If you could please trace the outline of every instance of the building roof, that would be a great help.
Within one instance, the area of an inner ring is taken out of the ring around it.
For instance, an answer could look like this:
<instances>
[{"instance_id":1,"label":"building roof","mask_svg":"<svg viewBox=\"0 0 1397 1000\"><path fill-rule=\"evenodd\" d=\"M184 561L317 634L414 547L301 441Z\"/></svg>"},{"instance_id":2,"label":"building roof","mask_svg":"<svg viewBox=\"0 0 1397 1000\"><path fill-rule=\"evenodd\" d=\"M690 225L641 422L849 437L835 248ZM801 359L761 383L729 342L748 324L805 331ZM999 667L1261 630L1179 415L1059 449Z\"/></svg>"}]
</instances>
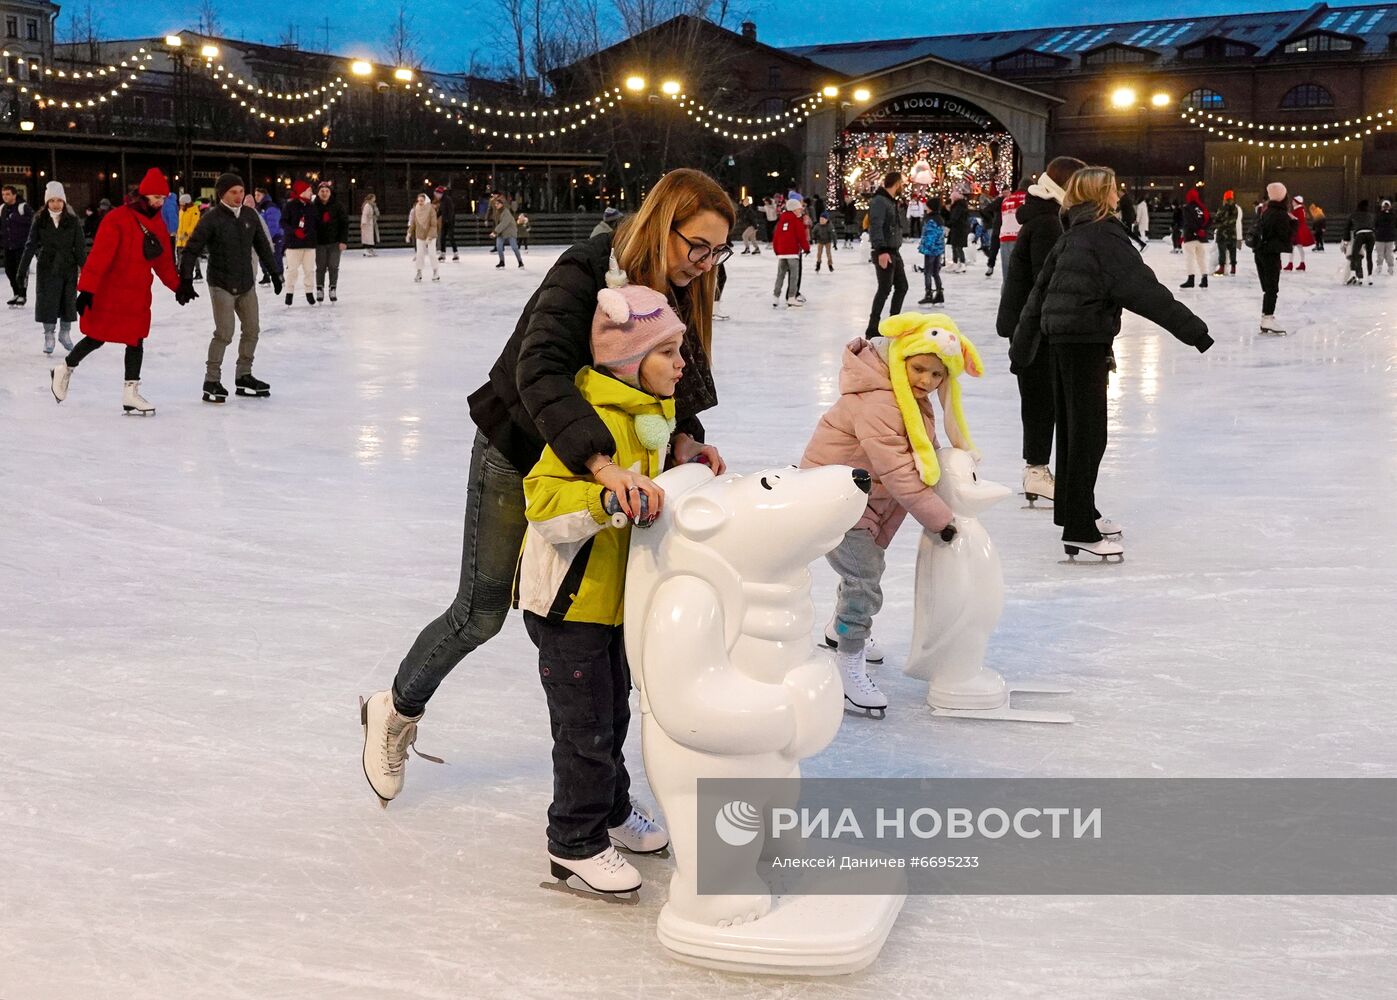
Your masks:
<instances>
[{"instance_id":1,"label":"building roof","mask_svg":"<svg viewBox=\"0 0 1397 1000\"><path fill-rule=\"evenodd\" d=\"M1113 44L1143 49L1157 53L1162 63L1176 59L1180 48L1210 37L1231 39L1256 48L1256 57L1264 57L1298 34L1320 30L1364 39L1366 52L1386 53L1389 35L1397 31L1397 0L1386 3L1332 7L1320 2L1306 9L1257 13L1172 18L1107 25L1064 26L896 39L822 44L791 47L787 51L856 78L930 55L987 71L998 58L1023 50L1080 60L1081 54Z\"/></svg>"}]
</instances>

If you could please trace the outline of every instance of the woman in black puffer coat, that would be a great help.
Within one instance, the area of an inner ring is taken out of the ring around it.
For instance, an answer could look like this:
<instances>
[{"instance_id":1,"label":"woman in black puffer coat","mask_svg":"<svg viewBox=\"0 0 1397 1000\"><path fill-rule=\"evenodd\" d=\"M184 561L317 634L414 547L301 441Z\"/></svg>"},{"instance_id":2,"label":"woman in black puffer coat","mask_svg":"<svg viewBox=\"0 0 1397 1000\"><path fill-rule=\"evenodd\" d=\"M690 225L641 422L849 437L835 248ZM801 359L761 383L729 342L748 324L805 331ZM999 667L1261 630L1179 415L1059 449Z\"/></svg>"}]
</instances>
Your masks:
<instances>
[{"instance_id":1,"label":"woman in black puffer coat","mask_svg":"<svg viewBox=\"0 0 1397 1000\"><path fill-rule=\"evenodd\" d=\"M1123 554L1120 543L1104 539L1103 534L1119 534L1120 527L1102 518L1095 505L1095 483L1107 440L1107 379L1112 360L1112 343L1120 328L1123 308L1161 325L1179 340L1204 352L1213 345L1205 323L1174 297L1135 250L1123 225L1113 214L1119 194L1115 173L1107 167L1087 167L1073 175L1066 190L1067 229L1048 257L1019 320L1010 351L1011 371L1017 373L1033 362L1045 339L1050 344L1054 368L1058 463L1054 515L1069 556L1081 549L1100 556Z\"/></svg>"}]
</instances>

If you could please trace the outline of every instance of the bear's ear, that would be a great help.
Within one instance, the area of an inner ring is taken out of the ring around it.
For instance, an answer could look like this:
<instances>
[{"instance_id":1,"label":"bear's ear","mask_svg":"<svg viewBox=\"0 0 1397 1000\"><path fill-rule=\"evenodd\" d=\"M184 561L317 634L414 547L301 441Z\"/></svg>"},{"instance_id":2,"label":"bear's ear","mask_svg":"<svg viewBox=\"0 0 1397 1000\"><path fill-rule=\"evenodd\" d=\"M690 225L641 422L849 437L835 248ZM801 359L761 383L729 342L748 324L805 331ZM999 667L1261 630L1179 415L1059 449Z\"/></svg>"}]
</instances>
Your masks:
<instances>
[{"instance_id":1,"label":"bear's ear","mask_svg":"<svg viewBox=\"0 0 1397 1000\"><path fill-rule=\"evenodd\" d=\"M982 376L984 368L978 351L970 341L961 334L960 338L965 372L973 377L978 377Z\"/></svg>"},{"instance_id":2,"label":"bear's ear","mask_svg":"<svg viewBox=\"0 0 1397 1000\"><path fill-rule=\"evenodd\" d=\"M700 494L691 494L681 498L675 512L675 523L685 536L700 540L710 537L725 523L728 517L727 511L713 498Z\"/></svg>"}]
</instances>

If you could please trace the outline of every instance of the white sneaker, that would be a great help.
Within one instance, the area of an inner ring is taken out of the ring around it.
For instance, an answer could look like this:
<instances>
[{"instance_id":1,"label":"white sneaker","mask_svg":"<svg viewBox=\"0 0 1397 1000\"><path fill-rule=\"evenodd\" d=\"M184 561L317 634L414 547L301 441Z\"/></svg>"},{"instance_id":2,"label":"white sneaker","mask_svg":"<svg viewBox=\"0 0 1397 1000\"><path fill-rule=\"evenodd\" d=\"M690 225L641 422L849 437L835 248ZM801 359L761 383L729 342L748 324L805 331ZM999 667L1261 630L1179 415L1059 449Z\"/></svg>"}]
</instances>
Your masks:
<instances>
[{"instance_id":1,"label":"white sneaker","mask_svg":"<svg viewBox=\"0 0 1397 1000\"><path fill-rule=\"evenodd\" d=\"M772 305L773 309L778 309L781 305L781 300L780 296L776 296L774 295L772 299Z\"/></svg>"},{"instance_id":2,"label":"white sneaker","mask_svg":"<svg viewBox=\"0 0 1397 1000\"><path fill-rule=\"evenodd\" d=\"M865 640L864 651L864 657L866 664L879 665L884 662L884 653L875 639L871 635ZM824 630L824 638L825 644L828 648L837 650L838 644L835 619L832 615Z\"/></svg>"},{"instance_id":3,"label":"white sneaker","mask_svg":"<svg viewBox=\"0 0 1397 1000\"><path fill-rule=\"evenodd\" d=\"M1111 557L1118 561L1123 561L1124 548L1117 540L1103 539L1096 542L1086 542L1066 541L1062 543L1069 558L1075 561L1075 557L1079 552L1100 557L1104 561L1110 561Z\"/></svg>"},{"instance_id":4,"label":"white sneaker","mask_svg":"<svg viewBox=\"0 0 1397 1000\"><path fill-rule=\"evenodd\" d=\"M598 854L586 859L563 859L549 853L551 875L562 881L566 881L572 876L577 876L593 891L607 894L633 892L641 887L642 881L638 870L619 854L614 847L609 847Z\"/></svg>"},{"instance_id":5,"label":"white sneaker","mask_svg":"<svg viewBox=\"0 0 1397 1000\"><path fill-rule=\"evenodd\" d=\"M851 653L840 652L836 654L836 660L841 676L845 700L849 704L856 708L861 709L873 717L882 718L888 705L888 699L877 687L866 671L863 651L859 650Z\"/></svg>"},{"instance_id":6,"label":"white sneaker","mask_svg":"<svg viewBox=\"0 0 1397 1000\"><path fill-rule=\"evenodd\" d=\"M1123 532L1123 527L1118 523L1109 518L1103 516L1096 521L1096 526L1103 536L1120 536Z\"/></svg>"},{"instance_id":7,"label":"white sneaker","mask_svg":"<svg viewBox=\"0 0 1397 1000\"><path fill-rule=\"evenodd\" d=\"M138 380L128 380L123 383L123 399L122 403L124 412L128 413L136 413L143 416L154 415L156 408L143 398L138 391L140 384Z\"/></svg>"},{"instance_id":8,"label":"white sneaker","mask_svg":"<svg viewBox=\"0 0 1397 1000\"><path fill-rule=\"evenodd\" d=\"M608 832L613 845L634 854L653 854L665 849L669 843L669 836L666 830L647 815L632 804L631 813L624 823L617 827L609 828Z\"/></svg>"},{"instance_id":9,"label":"white sneaker","mask_svg":"<svg viewBox=\"0 0 1397 1000\"><path fill-rule=\"evenodd\" d=\"M1055 481L1052 473L1046 465L1031 465L1025 467L1023 475L1023 492L1030 503L1039 498L1051 501L1054 499Z\"/></svg>"},{"instance_id":10,"label":"white sneaker","mask_svg":"<svg viewBox=\"0 0 1397 1000\"><path fill-rule=\"evenodd\" d=\"M361 722L365 735L362 756L363 771L371 787L384 807L402 791L405 774L405 764L409 747L422 758L442 764L442 759L421 753L415 746L418 723L422 717L410 718L397 712L393 705L391 690L376 692L367 700L360 698Z\"/></svg>"},{"instance_id":11,"label":"white sneaker","mask_svg":"<svg viewBox=\"0 0 1397 1000\"><path fill-rule=\"evenodd\" d=\"M73 369L68 366L65 361L53 368L51 372L51 389L57 403L63 402L66 398Z\"/></svg>"}]
</instances>

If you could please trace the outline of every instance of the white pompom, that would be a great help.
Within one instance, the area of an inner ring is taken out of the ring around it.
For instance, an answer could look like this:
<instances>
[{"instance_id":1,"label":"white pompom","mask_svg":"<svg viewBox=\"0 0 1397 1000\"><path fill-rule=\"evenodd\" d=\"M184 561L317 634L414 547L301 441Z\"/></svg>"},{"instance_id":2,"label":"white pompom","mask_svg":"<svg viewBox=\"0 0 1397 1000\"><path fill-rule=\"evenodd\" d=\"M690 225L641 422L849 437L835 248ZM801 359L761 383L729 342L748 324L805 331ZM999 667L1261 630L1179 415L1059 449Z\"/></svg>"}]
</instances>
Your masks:
<instances>
[{"instance_id":1,"label":"white pompom","mask_svg":"<svg viewBox=\"0 0 1397 1000\"><path fill-rule=\"evenodd\" d=\"M631 318L630 306L625 297L619 292L611 288L600 290L598 296L598 304L608 319L617 324L623 324Z\"/></svg>"}]
</instances>

